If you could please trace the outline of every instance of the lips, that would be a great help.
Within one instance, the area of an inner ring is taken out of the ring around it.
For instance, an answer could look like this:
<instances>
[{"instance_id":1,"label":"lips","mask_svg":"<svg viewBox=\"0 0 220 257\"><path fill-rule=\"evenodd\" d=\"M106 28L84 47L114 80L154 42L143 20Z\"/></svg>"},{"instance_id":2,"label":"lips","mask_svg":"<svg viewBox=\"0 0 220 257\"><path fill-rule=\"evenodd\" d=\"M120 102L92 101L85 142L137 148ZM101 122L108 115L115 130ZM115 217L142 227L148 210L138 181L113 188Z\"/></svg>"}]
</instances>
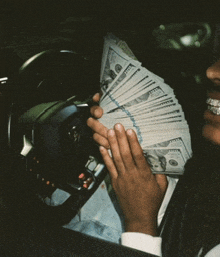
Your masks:
<instances>
[{"instance_id":1,"label":"lips","mask_svg":"<svg viewBox=\"0 0 220 257\"><path fill-rule=\"evenodd\" d=\"M212 90L208 92L208 98L206 102L208 105L208 110L212 113L216 115L220 115L220 91L216 90ZM215 88L218 89L218 87Z\"/></svg>"},{"instance_id":2,"label":"lips","mask_svg":"<svg viewBox=\"0 0 220 257\"><path fill-rule=\"evenodd\" d=\"M216 144L220 145L220 94L215 92L216 93L209 93L209 97L206 102L208 105L208 109L204 114L204 118L206 122L206 123L203 128L203 136L210 141L211 141L215 144Z\"/></svg>"},{"instance_id":3,"label":"lips","mask_svg":"<svg viewBox=\"0 0 220 257\"><path fill-rule=\"evenodd\" d=\"M213 114L218 115L220 115L220 100L216 99L208 98L206 102L208 105L208 110L210 110Z\"/></svg>"},{"instance_id":4,"label":"lips","mask_svg":"<svg viewBox=\"0 0 220 257\"><path fill-rule=\"evenodd\" d=\"M209 93L208 96L209 96L207 100L206 101L207 105L208 105L207 109L204 114L204 119L205 119L207 123L215 125L220 126L220 95L219 93L215 94L213 93Z\"/></svg>"}]
</instances>

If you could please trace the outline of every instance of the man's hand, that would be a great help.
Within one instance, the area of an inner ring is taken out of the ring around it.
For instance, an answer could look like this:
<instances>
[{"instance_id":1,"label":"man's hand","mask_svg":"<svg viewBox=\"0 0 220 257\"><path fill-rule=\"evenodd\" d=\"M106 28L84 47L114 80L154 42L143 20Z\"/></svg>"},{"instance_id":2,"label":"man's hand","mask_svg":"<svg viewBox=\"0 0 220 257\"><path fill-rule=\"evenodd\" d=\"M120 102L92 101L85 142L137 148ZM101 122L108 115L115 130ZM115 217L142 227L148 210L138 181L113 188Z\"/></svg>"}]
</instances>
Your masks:
<instances>
[{"instance_id":1,"label":"man's hand","mask_svg":"<svg viewBox=\"0 0 220 257\"><path fill-rule=\"evenodd\" d=\"M93 117L97 118L97 119L102 117L103 113L103 111L101 107L97 106L92 106L90 109L90 113L91 113ZM96 93L93 97L93 101L96 103L98 103L101 97L102 96L98 93Z\"/></svg>"},{"instance_id":2,"label":"man's hand","mask_svg":"<svg viewBox=\"0 0 220 257\"><path fill-rule=\"evenodd\" d=\"M103 113L103 111L101 107L99 106L92 106L90 109L91 115L95 118L89 118L87 121L87 125L94 131L93 138L99 145L106 147L104 148L109 148L109 143L107 139L107 133L108 129L102 124L97 120L97 119L102 117ZM100 98L100 94L98 93L93 96L93 101L97 103L99 102Z\"/></svg>"},{"instance_id":3,"label":"man's hand","mask_svg":"<svg viewBox=\"0 0 220 257\"><path fill-rule=\"evenodd\" d=\"M100 149L103 159L110 174L112 182L112 185L116 193L120 203L120 205L125 216L126 228L126 232L140 232L156 236L157 232L157 215L167 187L167 180L165 175L153 175L148 164L145 159L142 149L139 143L135 132L131 129L126 131L121 124L116 124L113 130L108 130L107 134L107 138L109 142L112 154L112 159L110 156L107 149L101 146Z\"/></svg>"}]
</instances>

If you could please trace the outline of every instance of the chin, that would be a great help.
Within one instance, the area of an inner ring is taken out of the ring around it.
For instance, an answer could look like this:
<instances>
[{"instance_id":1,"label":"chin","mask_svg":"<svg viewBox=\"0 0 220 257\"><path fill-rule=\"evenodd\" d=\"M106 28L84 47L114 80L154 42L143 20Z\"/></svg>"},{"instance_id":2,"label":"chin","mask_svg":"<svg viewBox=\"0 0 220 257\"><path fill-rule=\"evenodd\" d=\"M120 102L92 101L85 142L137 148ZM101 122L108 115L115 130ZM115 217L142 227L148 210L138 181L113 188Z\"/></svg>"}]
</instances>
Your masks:
<instances>
[{"instance_id":1,"label":"chin","mask_svg":"<svg viewBox=\"0 0 220 257\"><path fill-rule=\"evenodd\" d=\"M211 142L216 145L219 145L220 147L220 128L218 127L216 127L211 124L206 124L203 128L203 134L204 138L205 138Z\"/></svg>"}]
</instances>

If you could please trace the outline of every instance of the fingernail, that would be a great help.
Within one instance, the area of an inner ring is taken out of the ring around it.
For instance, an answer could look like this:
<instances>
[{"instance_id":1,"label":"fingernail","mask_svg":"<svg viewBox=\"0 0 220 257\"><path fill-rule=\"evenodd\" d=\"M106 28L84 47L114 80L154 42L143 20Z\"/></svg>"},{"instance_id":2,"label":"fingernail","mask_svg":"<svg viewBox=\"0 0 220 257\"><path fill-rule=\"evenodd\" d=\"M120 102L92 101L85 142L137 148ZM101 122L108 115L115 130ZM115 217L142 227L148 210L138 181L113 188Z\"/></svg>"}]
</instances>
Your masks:
<instances>
[{"instance_id":1,"label":"fingernail","mask_svg":"<svg viewBox=\"0 0 220 257\"><path fill-rule=\"evenodd\" d=\"M129 129L126 131L128 135L132 135L133 134L133 130L131 129Z\"/></svg>"},{"instance_id":2,"label":"fingernail","mask_svg":"<svg viewBox=\"0 0 220 257\"><path fill-rule=\"evenodd\" d=\"M90 125L93 119L94 118L90 117L87 119L87 125Z\"/></svg>"},{"instance_id":3,"label":"fingernail","mask_svg":"<svg viewBox=\"0 0 220 257\"><path fill-rule=\"evenodd\" d=\"M101 114L100 109L95 109L94 112L94 116L97 117L101 116Z\"/></svg>"},{"instance_id":4,"label":"fingernail","mask_svg":"<svg viewBox=\"0 0 220 257\"><path fill-rule=\"evenodd\" d=\"M121 130L122 129L122 125L120 123L116 123L118 124L115 124L114 128L118 130Z\"/></svg>"},{"instance_id":5,"label":"fingernail","mask_svg":"<svg viewBox=\"0 0 220 257\"><path fill-rule=\"evenodd\" d=\"M110 136L114 136L115 134L115 133L113 129L109 129L108 132L109 137Z\"/></svg>"},{"instance_id":6,"label":"fingernail","mask_svg":"<svg viewBox=\"0 0 220 257\"><path fill-rule=\"evenodd\" d=\"M99 150L102 151L104 149L106 149L102 146L99 146Z\"/></svg>"},{"instance_id":7,"label":"fingernail","mask_svg":"<svg viewBox=\"0 0 220 257\"><path fill-rule=\"evenodd\" d=\"M101 146L99 146L99 150L101 154L105 152L104 151L107 149L105 147Z\"/></svg>"},{"instance_id":8,"label":"fingernail","mask_svg":"<svg viewBox=\"0 0 220 257\"><path fill-rule=\"evenodd\" d=\"M97 93L93 96L93 100L97 98L95 97L99 97L99 93Z\"/></svg>"}]
</instances>

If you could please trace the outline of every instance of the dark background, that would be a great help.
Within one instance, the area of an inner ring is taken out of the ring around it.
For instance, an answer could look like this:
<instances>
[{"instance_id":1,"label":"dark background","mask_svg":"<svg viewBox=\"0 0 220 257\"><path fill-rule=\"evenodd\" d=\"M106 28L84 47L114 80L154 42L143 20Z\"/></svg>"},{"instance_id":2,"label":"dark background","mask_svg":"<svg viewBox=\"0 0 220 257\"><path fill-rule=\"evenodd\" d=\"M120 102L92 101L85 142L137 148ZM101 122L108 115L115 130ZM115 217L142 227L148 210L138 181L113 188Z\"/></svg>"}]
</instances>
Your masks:
<instances>
[{"instance_id":1,"label":"dark background","mask_svg":"<svg viewBox=\"0 0 220 257\"><path fill-rule=\"evenodd\" d=\"M215 25L218 21L219 8L216 1L153 1L85 0L9 0L0 2L0 78L7 76L12 79L15 87L13 90L17 93L20 89L18 69L28 59L39 52L51 49L58 50L64 49L73 51L81 60L77 57L76 71L65 76L72 76L74 80L70 97L80 90L86 96L99 90L99 76L103 44L103 38L107 32L112 32L118 37L126 41L138 59L148 69L163 77L167 83L174 88L177 98L181 103L190 127L194 152L201 147L201 127L203 123L202 114L205 107L206 91L207 82L205 78L205 70L213 62L212 42L214 38ZM1 244L6 245L7 254L1 256L9 256L8 252L12 251L14 256L18 253L17 248L24 257L41 250L47 256L62 256L53 254L50 247L59 248L59 253L63 256L72 256L69 252L68 246L72 246L72 242L67 241L61 231L41 231L41 226L38 232L25 233L26 228L14 218L13 213L11 219L1 211L1 227L6 224L6 229L0 234L5 237ZM167 49L160 47L152 32L161 25L169 25L175 23L181 24L186 22L205 22L209 24L212 32L210 39L207 44L199 48ZM6 191L0 190L0 194L4 196L9 192L13 200L20 182L12 179L10 167L17 164L16 159L1 159L6 164L3 170L7 174L6 178L17 186L13 191L13 186L2 179L0 187L8 189ZM35 72L31 76L33 86L37 79L38 67ZM79 253L83 248L86 252L86 241L78 239L81 243ZM41 70L50 68L50 63L41 62ZM102 253L104 246L98 242L94 247L98 249L99 245ZM7 104L7 97L5 104L0 97L0 105ZM26 191L23 189L25 197L20 200L26 201ZM74 246L77 250L79 245L77 240ZM4 201L1 207L5 211ZM69 241L72 235L66 235ZM62 87L65 88L65 78ZM10 229L7 234L8 224ZM17 175L17 169L13 172ZM46 244L43 250L41 246ZM14 241L11 239L14 234ZM16 214L16 204L14 208ZM30 243L26 240L30 238Z\"/></svg>"},{"instance_id":2,"label":"dark background","mask_svg":"<svg viewBox=\"0 0 220 257\"><path fill-rule=\"evenodd\" d=\"M166 62L167 56L158 58L154 39L152 35L152 31L161 24L165 24L187 22L209 22L213 24L216 22L218 11L218 6L210 1L206 3L202 1L163 1L143 1L139 0L135 1L121 1L111 0L107 1L93 0L35 0L31 1L25 0L18 1L14 0L1 1L0 10L0 45L1 49L4 53L14 52L14 58L9 65L14 66L16 62L16 56L22 60L26 60L35 54L48 49L69 49L97 59L97 65L100 65L103 42L103 38L107 32L112 32L117 36L125 40L141 62L145 62L148 64L159 62ZM2 74L9 72L2 69ZM1 65L5 66L2 58Z\"/></svg>"},{"instance_id":3,"label":"dark background","mask_svg":"<svg viewBox=\"0 0 220 257\"><path fill-rule=\"evenodd\" d=\"M164 78L167 83L174 88L176 96L182 105L191 129L193 140L198 141L197 135L201 134L202 114L205 107L206 89L205 69L213 62L212 43L214 36L215 25L218 21L218 6L217 1L162 1L123 1L110 0L106 1L94 0L29 0L9 0L0 2L0 77L9 76L11 78L25 60L42 51L50 49L64 49L71 50L83 59L77 69L71 75L76 82L72 89L71 96L80 90L85 93L85 98L99 90L99 77L103 44L103 38L107 32L111 32L121 39L125 40L143 66ZM179 50L171 49L162 49L152 32L161 25L169 25L174 23L181 24L186 22L205 22L209 24L212 31L212 36L204 46L195 48L187 48Z\"/></svg>"}]
</instances>

